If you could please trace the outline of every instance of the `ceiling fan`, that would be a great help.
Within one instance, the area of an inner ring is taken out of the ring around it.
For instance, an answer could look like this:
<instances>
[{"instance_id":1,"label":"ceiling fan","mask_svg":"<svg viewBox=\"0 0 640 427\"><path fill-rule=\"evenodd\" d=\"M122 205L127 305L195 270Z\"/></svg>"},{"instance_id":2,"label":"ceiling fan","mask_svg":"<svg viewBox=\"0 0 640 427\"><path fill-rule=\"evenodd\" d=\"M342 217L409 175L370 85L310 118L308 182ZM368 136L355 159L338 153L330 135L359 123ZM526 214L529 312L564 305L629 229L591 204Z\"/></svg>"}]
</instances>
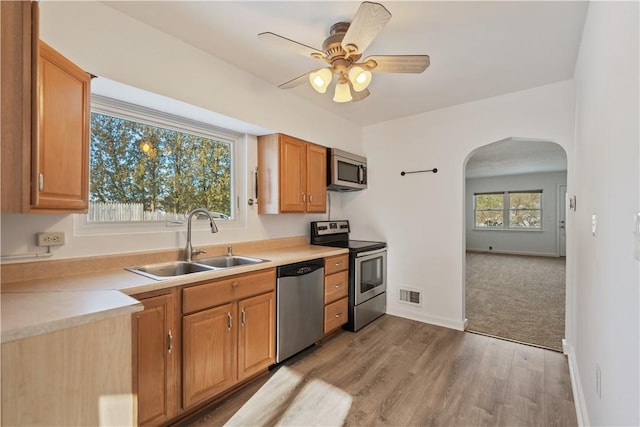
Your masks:
<instances>
[{"instance_id":1,"label":"ceiling fan","mask_svg":"<svg viewBox=\"0 0 640 427\"><path fill-rule=\"evenodd\" d=\"M336 102L360 101L370 95L368 88L372 78L372 72L395 73L422 73L430 64L429 55L376 55L360 60L364 51L391 18L390 12L380 3L362 2L351 23L339 22L331 26L329 37L324 40L321 50L303 44L271 32L264 32L257 35L260 39L297 52L311 58L324 60L329 66L299 76L278 86L282 89L289 89L309 81L314 89L320 93L325 93L335 74L338 78L333 99Z\"/></svg>"}]
</instances>

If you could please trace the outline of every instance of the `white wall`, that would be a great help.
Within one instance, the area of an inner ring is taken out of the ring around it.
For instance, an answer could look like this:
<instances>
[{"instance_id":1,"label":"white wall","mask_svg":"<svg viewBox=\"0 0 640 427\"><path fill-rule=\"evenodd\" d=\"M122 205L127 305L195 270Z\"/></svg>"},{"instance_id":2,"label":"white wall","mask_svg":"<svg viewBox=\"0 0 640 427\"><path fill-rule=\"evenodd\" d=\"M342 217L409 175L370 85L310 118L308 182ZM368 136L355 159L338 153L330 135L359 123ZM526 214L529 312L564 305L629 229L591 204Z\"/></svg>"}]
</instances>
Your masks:
<instances>
[{"instance_id":1,"label":"white wall","mask_svg":"<svg viewBox=\"0 0 640 427\"><path fill-rule=\"evenodd\" d=\"M465 201L466 211L466 249L476 251L491 251L497 253L504 253L549 256L559 256L558 247L558 185L562 184L566 185L567 172L549 172L541 173L466 179L466 197ZM473 199L474 193L510 191L526 191L529 190L542 190L542 230L538 231L524 230L486 230L474 228Z\"/></svg>"},{"instance_id":2,"label":"white wall","mask_svg":"<svg viewBox=\"0 0 640 427\"><path fill-rule=\"evenodd\" d=\"M389 246L388 261L388 312L416 319L461 329L464 323L465 165L467 157L478 147L510 137L542 139L560 144L568 154L572 152L573 130L573 85L570 80L534 89L501 96L386 122L364 128L363 137L364 149L368 159L370 184L367 191L342 196L347 217L354 219L353 238L379 236L387 241ZM398 303L397 293L400 286L423 291L424 305L418 308ZM400 176L401 171L429 169L438 168L437 174L428 173Z\"/></svg>"},{"instance_id":3,"label":"white wall","mask_svg":"<svg viewBox=\"0 0 640 427\"><path fill-rule=\"evenodd\" d=\"M639 350L640 328L640 285L639 262L633 258L634 235L633 214L640 210L639 149L640 140L639 125L639 4L635 2L592 2L588 11L575 72L576 98L576 135L573 167L568 170L575 184L570 192L577 196L577 211L569 215L569 252L575 254L568 266L573 272L572 293L566 296L574 301L569 339L570 355L578 380L577 399L581 406L585 424L600 425L640 425L640 354ZM596 392L596 370L600 367L602 382L601 398ZM597 235L591 233L592 214L597 214Z\"/></svg>"},{"instance_id":4,"label":"white wall","mask_svg":"<svg viewBox=\"0 0 640 427\"><path fill-rule=\"evenodd\" d=\"M173 98L255 125L296 136L323 145L361 153L361 128L354 125L260 79L127 16L99 2L40 2L41 38L89 72L132 86ZM2 255L44 250L35 246L35 233L39 231L65 231L67 242L65 246L54 249L54 259L180 247L185 245L185 230L129 235L74 236L73 215L34 214L30 215L2 215ZM302 215L258 216L256 208L247 206L248 190L241 193L241 208L248 208L247 227L240 229L224 229L215 236L203 230L194 233L194 244L212 244L280 237L308 235L308 224L310 220L326 219L327 215ZM247 171L256 166L256 138L250 135L247 139ZM334 212L338 213L341 205L341 196L335 193L332 198Z\"/></svg>"}]
</instances>

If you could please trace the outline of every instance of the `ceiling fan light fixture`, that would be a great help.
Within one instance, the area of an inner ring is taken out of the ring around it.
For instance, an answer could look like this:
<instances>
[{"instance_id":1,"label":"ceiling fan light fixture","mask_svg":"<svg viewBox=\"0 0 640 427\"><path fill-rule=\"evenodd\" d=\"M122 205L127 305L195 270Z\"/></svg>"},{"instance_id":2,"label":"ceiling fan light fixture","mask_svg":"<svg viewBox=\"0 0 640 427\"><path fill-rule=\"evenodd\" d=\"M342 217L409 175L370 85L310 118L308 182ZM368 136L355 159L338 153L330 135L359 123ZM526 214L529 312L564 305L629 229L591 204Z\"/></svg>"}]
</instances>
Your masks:
<instances>
[{"instance_id":1,"label":"ceiling fan light fixture","mask_svg":"<svg viewBox=\"0 0 640 427\"><path fill-rule=\"evenodd\" d=\"M328 68L323 68L309 74L309 79L312 86L317 92L321 93L325 93L328 87L332 80L332 71Z\"/></svg>"},{"instance_id":2,"label":"ceiling fan light fixture","mask_svg":"<svg viewBox=\"0 0 640 427\"><path fill-rule=\"evenodd\" d=\"M346 102L350 102L353 98L349 86L349 84L345 82L346 83L338 83L335 88L335 92L334 94L333 101L341 103Z\"/></svg>"},{"instance_id":3,"label":"ceiling fan light fixture","mask_svg":"<svg viewBox=\"0 0 640 427\"><path fill-rule=\"evenodd\" d=\"M356 92L360 92L367 88L371 82L372 78L372 75L370 71L366 70L359 66L352 66L349 70L348 74L350 82L352 83L353 88Z\"/></svg>"}]
</instances>

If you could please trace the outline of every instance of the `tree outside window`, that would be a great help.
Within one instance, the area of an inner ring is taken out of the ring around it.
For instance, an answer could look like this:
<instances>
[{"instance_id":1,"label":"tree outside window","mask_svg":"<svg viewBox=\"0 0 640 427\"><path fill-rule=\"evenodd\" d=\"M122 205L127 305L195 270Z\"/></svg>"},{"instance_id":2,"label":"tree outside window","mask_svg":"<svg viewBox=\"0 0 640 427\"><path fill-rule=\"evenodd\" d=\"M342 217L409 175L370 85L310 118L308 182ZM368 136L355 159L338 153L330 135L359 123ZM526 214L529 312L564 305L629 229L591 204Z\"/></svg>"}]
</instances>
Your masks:
<instances>
[{"instance_id":1,"label":"tree outside window","mask_svg":"<svg viewBox=\"0 0 640 427\"><path fill-rule=\"evenodd\" d=\"M495 229L542 229L542 190L536 190L534 191L487 193L480 193L474 194L474 228Z\"/></svg>"},{"instance_id":2,"label":"tree outside window","mask_svg":"<svg viewBox=\"0 0 640 427\"><path fill-rule=\"evenodd\" d=\"M138 221L184 219L184 214L196 207L206 207L221 219L230 219L232 210L231 201L232 143L214 136L162 127L103 113L93 112L91 116L90 193L89 221Z\"/></svg>"}]
</instances>

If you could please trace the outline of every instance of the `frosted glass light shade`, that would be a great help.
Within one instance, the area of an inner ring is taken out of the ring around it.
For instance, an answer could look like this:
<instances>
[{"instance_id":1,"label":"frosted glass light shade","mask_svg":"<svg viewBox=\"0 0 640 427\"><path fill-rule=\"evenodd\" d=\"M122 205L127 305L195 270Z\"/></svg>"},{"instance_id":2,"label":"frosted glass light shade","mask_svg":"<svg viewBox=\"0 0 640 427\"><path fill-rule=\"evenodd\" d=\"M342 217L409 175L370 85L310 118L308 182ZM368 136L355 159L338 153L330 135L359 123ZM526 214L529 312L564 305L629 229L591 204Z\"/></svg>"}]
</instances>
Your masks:
<instances>
[{"instance_id":1,"label":"frosted glass light shade","mask_svg":"<svg viewBox=\"0 0 640 427\"><path fill-rule=\"evenodd\" d=\"M343 102L348 102L353 99L351 93L348 83L338 83L336 86L333 101L342 103Z\"/></svg>"},{"instance_id":2,"label":"frosted glass light shade","mask_svg":"<svg viewBox=\"0 0 640 427\"><path fill-rule=\"evenodd\" d=\"M309 79L312 86L317 92L321 93L325 93L328 87L332 80L332 71L328 68L323 68L309 74Z\"/></svg>"},{"instance_id":3,"label":"frosted glass light shade","mask_svg":"<svg viewBox=\"0 0 640 427\"><path fill-rule=\"evenodd\" d=\"M358 66L352 66L349 70L348 76L352 84L354 90L358 92L362 91L367 88L371 81L372 77L371 72L362 68Z\"/></svg>"}]
</instances>

